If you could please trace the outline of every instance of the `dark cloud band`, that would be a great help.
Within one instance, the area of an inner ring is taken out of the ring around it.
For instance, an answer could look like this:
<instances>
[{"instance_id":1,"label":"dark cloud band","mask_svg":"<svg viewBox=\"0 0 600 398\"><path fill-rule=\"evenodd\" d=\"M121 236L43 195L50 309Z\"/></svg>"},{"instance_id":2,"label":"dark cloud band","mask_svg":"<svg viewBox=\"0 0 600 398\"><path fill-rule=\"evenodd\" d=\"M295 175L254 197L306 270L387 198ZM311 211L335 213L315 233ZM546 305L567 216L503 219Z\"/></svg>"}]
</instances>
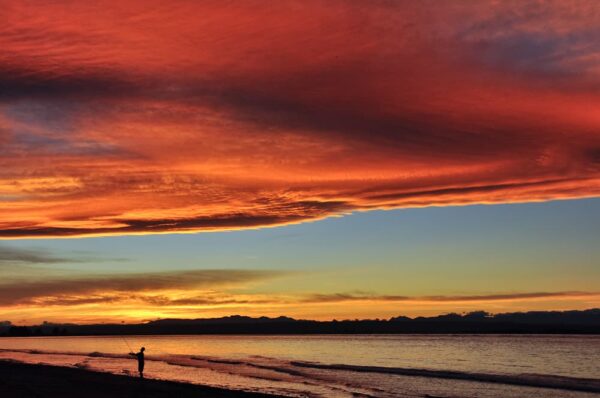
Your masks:
<instances>
[{"instance_id":1,"label":"dark cloud band","mask_svg":"<svg viewBox=\"0 0 600 398\"><path fill-rule=\"evenodd\" d=\"M120 300L129 295L134 295L144 292L154 292L172 289L192 291L196 289L201 290L206 290L246 284L250 282L265 280L283 275L283 271L245 270L198 270L196 271L164 272L137 274L118 274L77 277L45 278L41 280L21 279L10 280L0 283L0 305L30 304L36 301L46 301L50 304L54 303L71 304L114 301L120 296Z\"/></svg>"}]
</instances>

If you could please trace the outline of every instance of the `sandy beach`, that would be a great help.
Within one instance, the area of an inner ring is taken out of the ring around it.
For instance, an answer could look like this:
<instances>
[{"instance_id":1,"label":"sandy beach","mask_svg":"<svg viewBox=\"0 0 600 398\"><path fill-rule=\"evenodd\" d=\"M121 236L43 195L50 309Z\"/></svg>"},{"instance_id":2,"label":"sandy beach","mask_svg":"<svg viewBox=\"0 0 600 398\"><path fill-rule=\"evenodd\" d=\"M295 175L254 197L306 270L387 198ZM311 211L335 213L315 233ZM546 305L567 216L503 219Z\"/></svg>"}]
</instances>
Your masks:
<instances>
[{"instance_id":1,"label":"sandy beach","mask_svg":"<svg viewBox=\"0 0 600 398\"><path fill-rule=\"evenodd\" d=\"M173 382L147 379L142 380L132 377L96 372L73 368L39 365L24 364L6 361L0 361L0 389L3 398L45 397L77 398L84 396L88 398L103 397L125 397L129 398L142 397L147 398L178 397L182 398L191 397L199 398L203 397L222 398L238 397L243 398L274 398L278 396L265 394L235 391L210 387Z\"/></svg>"}]
</instances>

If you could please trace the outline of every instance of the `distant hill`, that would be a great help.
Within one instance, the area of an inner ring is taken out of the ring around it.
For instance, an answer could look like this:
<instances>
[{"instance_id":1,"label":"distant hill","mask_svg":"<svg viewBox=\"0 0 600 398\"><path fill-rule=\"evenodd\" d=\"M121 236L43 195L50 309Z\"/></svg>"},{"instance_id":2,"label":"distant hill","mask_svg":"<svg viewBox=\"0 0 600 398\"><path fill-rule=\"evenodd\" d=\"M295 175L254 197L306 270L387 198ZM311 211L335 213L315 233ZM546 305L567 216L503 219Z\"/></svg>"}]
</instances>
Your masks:
<instances>
[{"instance_id":1,"label":"distant hill","mask_svg":"<svg viewBox=\"0 0 600 398\"><path fill-rule=\"evenodd\" d=\"M79 335L153 334L365 334L438 333L512 333L569 334L600 334L600 308L580 311L541 311L495 314L480 311L463 314L455 313L431 317L422 317L412 318L401 316L383 320L356 320L328 321L298 320L283 316L275 318L263 317L256 318L237 315L219 318L189 319L164 319L138 324L96 324L88 325L44 323L40 325L26 326L14 326L9 321L0 322L0 336Z\"/></svg>"}]
</instances>

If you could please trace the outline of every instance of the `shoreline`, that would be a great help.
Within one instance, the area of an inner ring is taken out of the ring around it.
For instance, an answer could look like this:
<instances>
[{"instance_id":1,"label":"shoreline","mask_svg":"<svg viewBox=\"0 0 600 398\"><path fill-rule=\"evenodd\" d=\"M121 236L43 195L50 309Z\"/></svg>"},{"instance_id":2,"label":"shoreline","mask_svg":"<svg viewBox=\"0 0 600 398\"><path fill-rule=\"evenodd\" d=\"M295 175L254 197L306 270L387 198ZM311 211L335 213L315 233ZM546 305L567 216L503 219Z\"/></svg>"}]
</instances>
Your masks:
<instances>
[{"instance_id":1,"label":"shoreline","mask_svg":"<svg viewBox=\"0 0 600 398\"><path fill-rule=\"evenodd\" d=\"M50 365L28 364L12 361L0 360L0 389L3 398L24 398L28 397L45 398L78 398L83 396L87 398L118 397L170 398L174 397L189 398L193 397L198 398L283 398L277 395L239 391L179 382L150 379L140 379L136 377L94 371L77 368Z\"/></svg>"},{"instance_id":2,"label":"shoreline","mask_svg":"<svg viewBox=\"0 0 600 398\"><path fill-rule=\"evenodd\" d=\"M500 337L504 336L509 337L519 336L526 337L557 336L588 337L596 337L600 336L600 330L592 332L573 332L569 333L557 332L458 332L382 332L346 333L342 332L330 333L250 333L246 332L226 333L205 333L201 332L179 333L138 333L108 334L91 334L37 335L12 335L0 334L0 339L20 339L25 338L29 339L42 338L60 338L83 337L95 338L100 337L176 337L199 336L236 337L301 337L358 336L432 336L491 336Z\"/></svg>"}]
</instances>

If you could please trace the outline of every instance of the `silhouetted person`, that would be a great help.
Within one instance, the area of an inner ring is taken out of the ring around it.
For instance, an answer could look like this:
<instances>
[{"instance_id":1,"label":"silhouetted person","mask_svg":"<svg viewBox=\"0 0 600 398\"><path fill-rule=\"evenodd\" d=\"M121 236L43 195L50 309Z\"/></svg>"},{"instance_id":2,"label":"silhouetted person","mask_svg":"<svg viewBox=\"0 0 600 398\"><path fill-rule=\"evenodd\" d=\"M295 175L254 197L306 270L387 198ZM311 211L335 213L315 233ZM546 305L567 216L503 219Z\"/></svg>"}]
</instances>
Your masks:
<instances>
[{"instance_id":1,"label":"silhouetted person","mask_svg":"<svg viewBox=\"0 0 600 398\"><path fill-rule=\"evenodd\" d=\"M143 378L144 362L144 355L145 347L141 347L140 351L138 353L134 353L132 352L128 354L137 357L138 363L138 369L140 376L140 378Z\"/></svg>"}]
</instances>

